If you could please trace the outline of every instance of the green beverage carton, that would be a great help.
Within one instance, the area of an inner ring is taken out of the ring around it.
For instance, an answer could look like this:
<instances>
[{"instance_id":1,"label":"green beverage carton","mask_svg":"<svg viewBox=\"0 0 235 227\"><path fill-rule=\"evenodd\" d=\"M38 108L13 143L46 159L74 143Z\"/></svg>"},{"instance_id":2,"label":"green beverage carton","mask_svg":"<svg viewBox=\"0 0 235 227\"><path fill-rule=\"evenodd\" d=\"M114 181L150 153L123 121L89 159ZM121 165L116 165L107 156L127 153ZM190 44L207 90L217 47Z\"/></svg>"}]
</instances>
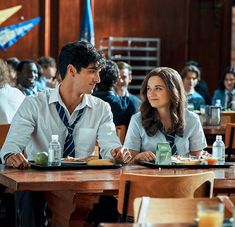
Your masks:
<instances>
[{"instance_id":1,"label":"green beverage carton","mask_svg":"<svg viewBox=\"0 0 235 227\"><path fill-rule=\"evenodd\" d=\"M163 165L171 165L171 157L172 153L171 148L168 142L162 142L157 144L156 159L156 164Z\"/></svg>"}]
</instances>

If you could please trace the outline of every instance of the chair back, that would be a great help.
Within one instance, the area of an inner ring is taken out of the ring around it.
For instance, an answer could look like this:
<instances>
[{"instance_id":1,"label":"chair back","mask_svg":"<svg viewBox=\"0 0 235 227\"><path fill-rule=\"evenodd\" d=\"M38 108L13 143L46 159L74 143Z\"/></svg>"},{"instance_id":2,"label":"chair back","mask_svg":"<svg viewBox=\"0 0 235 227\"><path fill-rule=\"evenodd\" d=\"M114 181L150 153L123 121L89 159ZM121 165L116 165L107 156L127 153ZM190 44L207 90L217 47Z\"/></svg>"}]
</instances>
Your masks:
<instances>
[{"instance_id":1,"label":"chair back","mask_svg":"<svg viewBox=\"0 0 235 227\"><path fill-rule=\"evenodd\" d=\"M0 149L1 149L3 145L9 130L10 126L10 124L1 124L0 127Z\"/></svg>"},{"instance_id":2,"label":"chair back","mask_svg":"<svg viewBox=\"0 0 235 227\"><path fill-rule=\"evenodd\" d=\"M171 223L190 223L195 224L195 219L197 216L197 205L200 201L213 202L222 202L219 198L215 197L211 198L175 198L171 199L167 198L155 198L144 197L140 198L136 198L134 201L134 212L135 222L142 224ZM231 200L227 197L224 203L225 207L225 218L228 218L232 216L233 208L233 202L235 198L231 198Z\"/></svg>"},{"instance_id":3,"label":"chair back","mask_svg":"<svg viewBox=\"0 0 235 227\"><path fill-rule=\"evenodd\" d=\"M125 173L121 174L120 179L119 185L118 204L118 210L122 217L122 221L126 222L127 216L134 216L133 206L133 202L135 198L145 196L151 197L166 198L192 198L196 196L199 197L210 197L212 196L214 180L214 172L203 172L201 173L197 173L182 175L149 175L139 174ZM195 195L197 191L199 193Z\"/></svg>"},{"instance_id":4,"label":"chair back","mask_svg":"<svg viewBox=\"0 0 235 227\"><path fill-rule=\"evenodd\" d=\"M116 125L116 133L119 138L121 143L124 144L126 133L127 129L126 125Z\"/></svg>"},{"instance_id":5,"label":"chair back","mask_svg":"<svg viewBox=\"0 0 235 227\"><path fill-rule=\"evenodd\" d=\"M228 156L227 161L230 161L231 159L231 155L234 154L235 150L235 123L227 123L226 125L225 138L225 142L226 152Z\"/></svg>"}]
</instances>

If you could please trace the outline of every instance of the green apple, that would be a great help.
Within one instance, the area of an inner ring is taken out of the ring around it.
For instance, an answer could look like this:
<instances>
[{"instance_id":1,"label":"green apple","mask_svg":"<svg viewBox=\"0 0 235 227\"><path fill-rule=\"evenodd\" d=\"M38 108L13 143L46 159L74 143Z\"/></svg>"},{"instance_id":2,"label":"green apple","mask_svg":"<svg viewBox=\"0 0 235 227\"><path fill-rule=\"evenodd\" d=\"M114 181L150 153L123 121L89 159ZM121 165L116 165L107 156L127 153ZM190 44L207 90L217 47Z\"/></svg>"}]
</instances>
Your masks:
<instances>
[{"instance_id":1,"label":"green apple","mask_svg":"<svg viewBox=\"0 0 235 227\"><path fill-rule=\"evenodd\" d=\"M45 166L48 165L48 153L46 152L38 152L35 157L35 163L39 165Z\"/></svg>"}]
</instances>

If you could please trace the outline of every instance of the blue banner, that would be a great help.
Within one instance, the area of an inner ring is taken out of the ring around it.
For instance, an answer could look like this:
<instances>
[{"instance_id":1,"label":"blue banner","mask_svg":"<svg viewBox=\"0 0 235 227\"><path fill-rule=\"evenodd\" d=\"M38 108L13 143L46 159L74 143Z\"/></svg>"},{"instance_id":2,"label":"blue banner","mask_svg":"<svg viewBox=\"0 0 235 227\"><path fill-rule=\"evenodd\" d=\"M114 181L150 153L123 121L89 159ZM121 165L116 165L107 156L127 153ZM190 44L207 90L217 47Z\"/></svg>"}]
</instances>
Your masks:
<instances>
[{"instance_id":1,"label":"blue banner","mask_svg":"<svg viewBox=\"0 0 235 227\"><path fill-rule=\"evenodd\" d=\"M90 0L84 0L84 5L82 21L81 25L80 34L80 40L84 40L88 41L94 45L95 41L94 40L94 31L92 15L91 4Z\"/></svg>"},{"instance_id":2,"label":"blue banner","mask_svg":"<svg viewBox=\"0 0 235 227\"><path fill-rule=\"evenodd\" d=\"M40 22L41 18L39 17L38 17L31 20L19 23L19 24L8 26L9 27L0 28L0 49L5 50L16 42L27 33L36 25Z\"/></svg>"}]
</instances>

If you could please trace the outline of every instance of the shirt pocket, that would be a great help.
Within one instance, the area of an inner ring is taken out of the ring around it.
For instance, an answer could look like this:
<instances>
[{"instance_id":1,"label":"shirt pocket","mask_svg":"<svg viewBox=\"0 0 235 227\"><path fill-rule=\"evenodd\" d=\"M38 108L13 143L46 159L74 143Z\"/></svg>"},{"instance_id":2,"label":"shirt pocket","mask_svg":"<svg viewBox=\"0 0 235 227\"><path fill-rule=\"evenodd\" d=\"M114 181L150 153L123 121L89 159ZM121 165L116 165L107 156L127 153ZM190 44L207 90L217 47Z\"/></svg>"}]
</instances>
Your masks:
<instances>
[{"instance_id":1,"label":"shirt pocket","mask_svg":"<svg viewBox=\"0 0 235 227\"><path fill-rule=\"evenodd\" d=\"M79 128L76 132L74 136L75 152L75 157L85 157L92 154L93 153L96 142L96 136L97 134L95 129L91 128Z\"/></svg>"}]
</instances>

